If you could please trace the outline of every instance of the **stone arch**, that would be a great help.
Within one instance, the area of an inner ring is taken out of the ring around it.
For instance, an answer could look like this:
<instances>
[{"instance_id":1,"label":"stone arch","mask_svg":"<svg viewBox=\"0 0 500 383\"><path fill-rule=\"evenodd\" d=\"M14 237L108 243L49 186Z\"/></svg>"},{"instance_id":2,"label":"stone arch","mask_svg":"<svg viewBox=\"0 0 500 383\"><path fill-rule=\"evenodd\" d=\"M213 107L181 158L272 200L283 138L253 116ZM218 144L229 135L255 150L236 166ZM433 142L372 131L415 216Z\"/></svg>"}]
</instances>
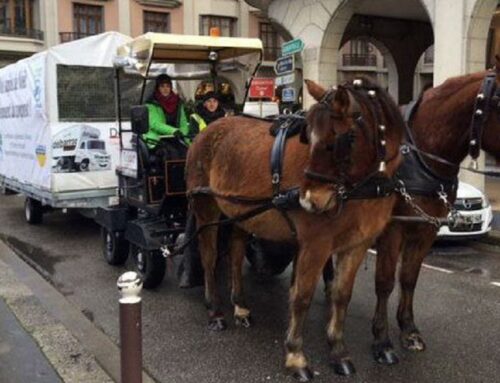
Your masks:
<instances>
[{"instance_id":1,"label":"stone arch","mask_svg":"<svg viewBox=\"0 0 500 383\"><path fill-rule=\"evenodd\" d=\"M388 91L390 95L395 99L393 100L398 100L398 73L395 61L390 51L383 43L376 39L370 36L366 35L361 35L356 37L362 39L369 41L380 52L384 59L387 65L388 73ZM342 44L339 48L339 53L342 48L348 41L342 41Z\"/></svg>"},{"instance_id":2,"label":"stone arch","mask_svg":"<svg viewBox=\"0 0 500 383\"><path fill-rule=\"evenodd\" d=\"M488 39L489 28L491 23L492 17L498 5L498 0L476 0L468 16L469 20L466 37L465 58L465 66L466 72L476 72L485 69L486 65L486 54Z\"/></svg>"}]
</instances>

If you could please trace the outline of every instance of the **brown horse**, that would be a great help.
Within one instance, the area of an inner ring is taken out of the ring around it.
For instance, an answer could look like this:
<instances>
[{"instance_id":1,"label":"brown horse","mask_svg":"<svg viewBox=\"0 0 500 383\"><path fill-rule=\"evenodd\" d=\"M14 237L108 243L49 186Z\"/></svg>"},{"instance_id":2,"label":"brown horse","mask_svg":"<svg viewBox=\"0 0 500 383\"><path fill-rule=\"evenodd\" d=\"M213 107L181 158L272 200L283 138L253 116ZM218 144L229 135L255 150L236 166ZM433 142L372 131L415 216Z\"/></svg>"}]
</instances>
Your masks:
<instances>
[{"instance_id":1,"label":"brown horse","mask_svg":"<svg viewBox=\"0 0 500 383\"><path fill-rule=\"evenodd\" d=\"M435 88L427 90L424 94L410 124L410 128L416 147L421 151L437 155L452 164L447 164L420 153L421 160L445 184L451 185L457 177L460 164L469 153L477 157L480 147L500 160L500 106L499 102L500 80L500 62L497 56L496 71L483 72L452 78ZM412 351L422 351L426 348L424 341L414 321L413 306L414 292L423 259L429 251L438 231L437 227L428 223L393 222L386 229L377 242L376 288L377 304L372 327L374 338L373 350L375 359L382 364L392 364L398 361L388 334L387 303L394 286L396 266L400 255L402 259L399 277L401 293L397 316L401 334L402 347ZM407 187L416 202L426 213L436 217L447 217L448 209L438 195L440 185L425 193L417 187ZM394 211L395 216L416 216L415 211L399 196ZM457 196L453 187L448 190L447 199L451 205ZM486 87L485 77L489 74L490 85Z\"/></svg>"},{"instance_id":2,"label":"brown horse","mask_svg":"<svg viewBox=\"0 0 500 383\"><path fill-rule=\"evenodd\" d=\"M271 210L234 225L230 244L231 280L231 295L236 323L245 326L250 326L250 311L244 299L242 281L242 267L247 236L252 233L263 239L287 241L297 241L300 250L296 259L295 274L290 293L290 307L291 317L285 344L286 352L286 367L301 379L309 380L312 376L302 349L302 331L307 311L323 268L333 253L338 253L336 277L331 296L334 305L328 327L328 339L331 346L331 358L335 368L344 371L353 370L343 340L343 326L356 272L368 248L387 224L396 198L390 193L374 196L373 191L381 192L376 180L389 181L400 163L399 147L403 132L403 121L396 106L383 90L365 80L358 80L355 86L349 84L327 91L311 81L307 81L308 91L319 103L312 107L308 115L308 128L301 135L301 140L311 142L309 146L300 142L297 136L289 138L283 160L282 191L300 186L300 202L303 208L288 211L289 222L276 210ZM269 159L274 138L269 134L270 122L244 117L231 117L216 121L197 137L189 150L186 167L188 195L199 228L210 222L219 221L221 214L234 218L254 208L246 203L239 203L239 198L260 200L269 198L273 192ZM199 233L199 245L205 277L205 298L209 319L209 330L222 330L226 326L220 306L220 299L216 290L215 271L217 256L217 226L210 226ZM294 238L290 221L297 234ZM346 256L347 252L354 248L358 249Z\"/></svg>"}]
</instances>

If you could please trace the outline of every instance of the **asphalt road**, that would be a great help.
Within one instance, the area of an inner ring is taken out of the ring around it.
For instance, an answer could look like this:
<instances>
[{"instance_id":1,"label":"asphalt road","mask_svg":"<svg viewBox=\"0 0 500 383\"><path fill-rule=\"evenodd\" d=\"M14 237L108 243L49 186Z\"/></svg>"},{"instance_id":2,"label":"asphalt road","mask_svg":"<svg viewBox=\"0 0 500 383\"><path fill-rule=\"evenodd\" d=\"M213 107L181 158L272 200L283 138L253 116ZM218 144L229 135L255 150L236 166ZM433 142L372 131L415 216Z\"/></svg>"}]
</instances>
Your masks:
<instances>
[{"instance_id":1,"label":"asphalt road","mask_svg":"<svg viewBox=\"0 0 500 383\"><path fill-rule=\"evenodd\" d=\"M374 308L373 255L369 255L359 272L346 325L346 337L357 371L351 382L499 382L500 371L500 254L479 252L468 247L448 246L436 248L426 259L427 266L422 270L416 297L415 313L419 327L427 342L428 349L419 355L401 351L397 340L398 332L395 316L398 293L394 294L391 304L391 332L401 360L398 365L390 367L379 366L371 358L371 318ZM287 302L289 271L271 280L261 281L247 270L245 277L247 296L254 320L254 326L249 329L236 328L231 322L228 330L222 333L209 333L206 329L206 318L201 289L180 290L171 271L160 289L143 293L143 326L145 367L159 382L293 382L283 371L283 341L288 319ZM30 226L24 222L22 199L16 196L0 196L0 235L91 320L117 344L119 332L116 280L125 269L108 266L100 254L99 227L91 221L75 214L53 213L45 216L44 225ZM328 309L320 286L317 291L307 322L305 334L305 350L315 372L317 382L348 381L335 375L329 367L325 330ZM225 311L229 321L231 310L228 303Z\"/></svg>"}]
</instances>

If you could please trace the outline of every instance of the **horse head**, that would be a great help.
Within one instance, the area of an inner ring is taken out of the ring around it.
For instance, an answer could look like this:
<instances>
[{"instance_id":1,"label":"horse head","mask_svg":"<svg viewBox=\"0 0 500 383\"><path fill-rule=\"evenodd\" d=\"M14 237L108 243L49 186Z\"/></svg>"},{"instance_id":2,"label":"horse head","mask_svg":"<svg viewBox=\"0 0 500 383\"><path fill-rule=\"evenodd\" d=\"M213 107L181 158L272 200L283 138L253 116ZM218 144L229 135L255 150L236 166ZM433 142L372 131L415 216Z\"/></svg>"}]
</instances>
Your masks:
<instances>
[{"instance_id":1,"label":"horse head","mask_svg":"<svg viewBox=\"0 0 500 383\"><path fill-rule=\"evenodd\" d=\"M376 92L364 87L363 80L356 80L351 84L342 85L326 90L315 82L306 80L307 90L318 103L312 107L307 116L308 124L301 134L301 141L310 145L310 153L308 166L301 189L300 204L309 212L322 212L335 208L346 187L350 187L373 171L380 156L385 157L385 140L380 138L384 133L385 128L381 121L377 121L377 115L384 115L379 104L375 104Z\"/></svg>"}]
</instances>

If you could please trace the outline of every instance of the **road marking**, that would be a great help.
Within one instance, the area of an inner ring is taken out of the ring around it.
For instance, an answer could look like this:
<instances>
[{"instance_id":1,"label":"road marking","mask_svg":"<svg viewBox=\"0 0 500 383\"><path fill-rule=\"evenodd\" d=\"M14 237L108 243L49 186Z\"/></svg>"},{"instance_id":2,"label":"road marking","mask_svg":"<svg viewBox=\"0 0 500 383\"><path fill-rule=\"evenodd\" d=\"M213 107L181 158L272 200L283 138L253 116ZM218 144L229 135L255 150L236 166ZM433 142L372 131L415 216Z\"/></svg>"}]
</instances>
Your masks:
<instances>
[{"instance_id":1,"label":"road marking","mask_svg":"<svg viewBox=\"0 0 500 383\"><path fill-rule=\"evenodd\" d=\"M423 266L424 267L432 270L441 272L449 274L453 274L454 272L450 270L442 268L429 265L424 263Z\"/></svg>"},{"instance_id":2,"label":"road marking","mask_svg":"<svg viewBox=\"0 0 500 383\"><path fill-rule=\"evenodd\" d=\"M500 287L500 282L491 282L489 283L495 286Z\"/></svg>"}]
</instances>

